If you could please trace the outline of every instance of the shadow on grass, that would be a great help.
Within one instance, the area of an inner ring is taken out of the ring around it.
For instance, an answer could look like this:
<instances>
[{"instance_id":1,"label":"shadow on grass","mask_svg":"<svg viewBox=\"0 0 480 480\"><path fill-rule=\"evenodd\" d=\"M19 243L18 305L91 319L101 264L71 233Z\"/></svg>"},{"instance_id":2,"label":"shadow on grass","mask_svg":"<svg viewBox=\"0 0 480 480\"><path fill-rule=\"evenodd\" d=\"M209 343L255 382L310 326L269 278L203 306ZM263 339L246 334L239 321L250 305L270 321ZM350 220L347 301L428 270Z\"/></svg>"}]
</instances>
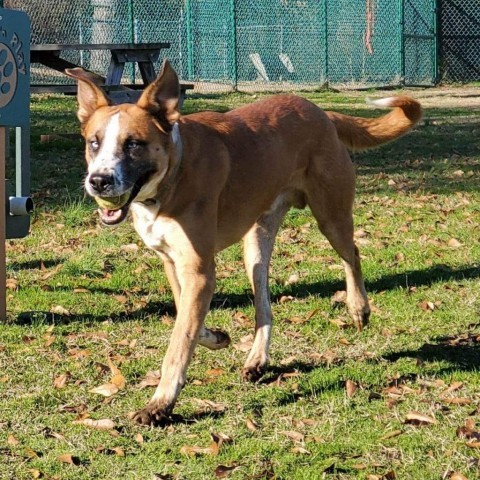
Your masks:
<instances>
[{"instance_id":1,"label":"shadow on grass","mask_svg":"<svg viewBox=\"0 0 480 480\"><path fill-rule=\"evenodd\" d=\"M381 357L388 361L395 362L403 358L411 358L416 359L422 362L447 362L451 365L446 368L442 368L438 371L444 373L457 370L472 371L478 371L480 368L480 336L479 332L469 331L464 333L448 336L434 338L432 343L426 343L416 350L405 350L388 354ZM480 327L479 323L471 327Z\"/></svg>"},{"instance_id":2,"label":"shadow on grass","mask_svg":"<svg viewBox=\"0 0 480 480\"><path fill-rule=\"evenodd\" d=\"M439 282L458 281L480 278L480 265L464 266L455 269L446 265L440 264L427 269L409 271L385 276L372 282L366 282L367 291L372 293L416 286L429 286ZM77 322L100 322L108 320L115 322L140 319L153 315L167 315L174 316L176 312L173 302L150 302L145 306L132 312L109 315L92 315L88 314L76 315L60 315L47 312L23 312L15 319L13 323L24 325L41 322L46 323L67 324ZM272 295L272 301L276 302L284 295L290 295L298 299L306 298L312 295L317 295L321 297L329 297L338 290L345 288L344 282L323 282L304 284L300 283L289 286ZM253 304L253 295L249 290L242 294L215 295L211 304L211 309L231 309L242 308ZM101 293L115 295L123 291L103 288L97 289L92 287L92 292L100 291Z\"/></svg>"},{"instance_id":3,"label":"shadow on grass","mask_svg":"<svg viewBox=\"0 0 480 480\"><path fill-rule=\"evenodd\" d=\"M24 270L39 270L53 268L66 262L66 258L56 258L49 260L33 260L21 262L17 262L15 261L8 263L8 268L15 271Z\"/></svg>"}]
</instances>

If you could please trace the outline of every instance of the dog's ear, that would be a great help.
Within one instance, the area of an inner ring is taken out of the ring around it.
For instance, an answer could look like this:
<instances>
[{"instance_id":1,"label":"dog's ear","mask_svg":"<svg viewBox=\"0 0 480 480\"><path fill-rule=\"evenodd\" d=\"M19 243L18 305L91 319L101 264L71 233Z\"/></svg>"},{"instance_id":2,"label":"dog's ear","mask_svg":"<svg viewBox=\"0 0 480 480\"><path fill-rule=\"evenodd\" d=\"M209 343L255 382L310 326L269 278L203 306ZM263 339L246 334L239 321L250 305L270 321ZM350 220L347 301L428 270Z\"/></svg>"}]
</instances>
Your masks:
<instances>
[{"instance_id":1,"label":"dog's ear","mask_svg":"<svg viewBox=\"0 0 480 480\"><path fill-rule=\"evenodd\" d=\"M136 104L150 113L164 126L170 129L173 124L177 121L180 116L178 109L178 105L180 96L180 87L178 77L168 60L164 60L161 70L156 80L147 87Z\"/></svg>"},{"instance_id":2,"label":"dog's ear","mask_svg":"<svg viewBox=\"0 0 480 480\"><path fill-rule=\"evenodd\" d=\"M110 101L101 89L96 84L93 77L87 72L81 68L74 68L72 69L66 69L65 73L78 81L78 91L77 95L79 107L77 115L82 125L86 123L92 114L100 107L110 105Z\"/></svg>"}]
</instances>

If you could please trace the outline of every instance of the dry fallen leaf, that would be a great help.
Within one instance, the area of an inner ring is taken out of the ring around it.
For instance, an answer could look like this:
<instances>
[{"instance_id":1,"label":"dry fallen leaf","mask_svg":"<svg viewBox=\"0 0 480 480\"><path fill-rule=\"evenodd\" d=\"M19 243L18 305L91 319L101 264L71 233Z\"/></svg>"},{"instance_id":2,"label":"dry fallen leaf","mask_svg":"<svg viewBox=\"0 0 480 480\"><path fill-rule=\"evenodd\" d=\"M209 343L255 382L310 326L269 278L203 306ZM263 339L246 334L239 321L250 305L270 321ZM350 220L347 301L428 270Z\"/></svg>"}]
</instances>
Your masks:
<instances>
[{"instance_id":1,"label":"dry fallen leaf","mask_svg":"<svg viewBox=\"0 0 480 480\"><path fill-rule=\"evenodd\" d=\"M336 291L332 297L331 300L332 305L339 304L344 304L346 301L346 291L342 290L343 291Z\"/></svg>"},{"instance_id":2,"label":"dry fallen leaf","mask_svg":"<svg viewBox=\"0 0 480 480\"><path fill-rule=\"evenodd\" d=\"M108 455L125 456L125 454L124 450L120 447L113 447L109 448L101 446L96 448L97 453L102 453Z\"/></svg>"},{"instance_id":3,"label":"dry fallen leaf","mask_svg":"<svg viewBox=\"0 0 480 480\"><path fill-rule=\"evenodd\" d=\"M88 391L91 393L93 393L102 395L106 397L110 397L115 394L119 391L119 389L115 384L111 383L107 383Z\"/></svg>"},{"instance_id":4,"label":"dry fallen leaf","mask_svg":"<svg viewBox=\"0 0 480 480\"><path fill-rule=\"evenodd\" d=\"M110 383L111 383L116 386L119 390L123 389L125 386L125 380L124 376L120 373L116 373L118 374L113 375L110 381Z\"/></svg>"},{"instance_id":5,"label":"dry fallen leaf","mask_svg":"<svg viewBox=\"0 0 480 480\"><path fill-rule=\"evenodd\" d=\"M125 252L136 252L139 250L139 246L137 244L133 243L129 244L127 244L120 247L121 250Z\"/></svg>"},{"instance_id":6,"label":"dry fallen leaf","mask_svg":"<svg viewBox=\"0 0 480 480\"><path fill-rule=\"evenodd\" d=\"M160 383L161 374L160 370L156 370L154 371L148 371L146 375L141 381L138 386L141 389L151 386L156 386Z\"/></svg>"},{"instance_id":7,"label":"dry fallen leaf","mask_svg":"<svg viewBox=\"0 0 480 480\"><path fill-rule=\"evenodd\" d=\"M294 431L280 431L279 433L286 436L294 441L299 442L303 442L305 437L304 436L302 433Z\"/></svg>"},{"instance_id":8,"label":"dry fallen leaf","mask_svg":"<svg viewBox=\"0 0 480 480\"><path fill-rule=\"evenodd\" d=\"M193 397L193 401L194 401L199 405L202 410L202 411L209 412L223 412L226 408L225 404L213 402L213 401L194 398Z\"/></svg>"},{"instance_id":9,"label":"dry fallen leaf","mask_svg":"<svg viewBox=\"0 0 480 480\"><path fill-rule=\"evenodd\" d=\"M50 311L51 313L61 315L68 316L70 315L70 311L63 307L64 306L57 305L53 307L52 308Z\"/></svg>"},{"instance_id":10,"label":"dry fallen leaf","mask_svg":"<svg viewBox=\"0 0 480 480\"><path fill-rule=\"evenodd\" d=\"M238 466L237 464L233 464L229 466L225 465L218 465L215 470L214 473L217 478L225 478L232 472L239 467Z\"/></svg>"},{"instance_id":11,"label":"dry fallen leaf","mask_svg":"<svg viewBox=\"0 0 480 480\"><path fill-rule=\"evenodd\" d=\"M252 334L249 334L241 338L239 343L233 344L233 347L237 350L244 352L246 352L250 351L253 345L253 340L254 338Z\"/></svg>"},{"instance_id":12,"label":"dry fallen leaf","mask_svg":"<svg viewBox=\"0 0 480 480\"><path fill-rule=\"evenodd\" d=\"M358 387L356 383L350 380L346 380L345 385L346 393L348 398L351 398L355 393Z\"/></svg>"},{"instance_id":13,"label":"dry fallen leaf","mask_svg":"<svg viewBox=\"0 0 480 480\"><path fill-rule=\"evenodd\" d=\"M433 424L437 422L434 418L424 414L414 411L410 412L406 414L406 419L405 423L416 425L420 426L421 425Z\"/></svg>"},{"instance_id":14,"label":"dry fallen leaf","mask_svg":"<svg viewBox=\"0 0 480 480\"><path fill-rule=\"evenodd\" d=\"M423 301L418 304L421 309L425 311L434 311L436 307L434 302L428 301Z\"/></svg>"},{"instance_id":15,"label":"dry fallen leaf","mask_svg":"<svg viewBox=\"0 0 480 480\"><path fill-rule=\"evenodd\" d=\"M459 248L463 246L463 244L456 239L455 238L451 238L448 242L448 246L452 248Z\"/></svg>"},{"instance_id":16,"label":"dry fallen leaf","mask_svg":"<svg viewBox=\"0 0 480 480\"><path fill-rule=\"evenodd\" d=\"M233 315L233 319L236 325L240 326L241 327L250 327L253 325L253 321L241 311L236 311Z\"/></svg>"},{"instance_id":17,"label":"dry fallen leaf","mask_svg":"<svg viewBox=\"0 0 480 480\"><path fill-rule=\"evenodd\" d=\"M71 376L70 372L66 372L66 373L60 375L56 377L55 378L53 382L53 387L57 389L64 388L68 380L70 380Z\"/></svg>"},{"instance_id":18,"label":"dry fallen leaf","mask_svg":"<svg viewBox=\"0 0 480 480\"><path fill-rule=\"evenodd\" d=\"M185 445L180 448L180 453L184 455L192 457L198 454L215 455L217 454L217 450L215 444L212 444L208 447L191 446Z\"/></svg>"},{"instance_id":19,"label":"dry fallen leaf","mask_svg":"<svg viewBox=\"0 0 480 480\"><path fill-rule=\"evenodd\" d=\"M252 432L257 430L258 429L258 425L256 421L255 423L255 420L248 418L246 420L246 425L249 430L252 431Z\"/></svg>"},{"instance_id":20,"label":"dry fallen leaf","mask_svg":"<svg viewBox=\"0 0 480 480\"><path fill-rule=\"evenodd\" d=\"M280 297L279 302L281 304L282 304L293 301L296 299L293 296L289 295L288 296L284 295Z\"/></svg>"},{"instance_id":21,"label":"dry fallen leaf","mask_svg":"<svg viewBox=\"0 0 480 480\"><path fill-rule=\"evenodd\" d=\"M29 471L31 475L34 480L39 479L40 479L43 477L43 473L40 470L36 469L30 469Z\"/></svg>"},{"instance_id":22,"label":"dry fallen leaf","mask_svg":"<svg viewBox=\"0 0 480 480\"><path fill-rule=\"evenodd\" d=\"M454 382L442 393L447 393L455 391L463 387L463 382L457 381L455 382Z\"/></svg>"},{"instance_id":23,"label":"dry fallen leaf","mask_svg":"<svg viewBox=\"0 0 480 480\"><path fill-rule=\"evenodd\" d=\"M24 450L25 455L30 458L39 458L41 455L32 449L28 447L27 446Z\"/></svg>"},{"instance_id":24,"label":"dry fallen leaf","mask_svg":"<svg viewBox=\"0 0 480 480\"><path fill-rule=\"evenodd\" d=\"M9 434L7 438L7 444L14 446L18 445L21 443L11 434Z\"/></svg>"},{"instance_id":25,"label":"dry fallen leaf","mask_svg":"<svg viewBox=\"0 0 480 480\"><path fill-rule=\"evenodd\" d=\"M311 452L302 447L298 446L294 447L291 450L292 453L306 454L309 455L311 454Z\"/></svg>"},{"instance_id":26,"label":"dry fallen leaf","mask_svg":"<svg viewBox=\"0 0 480 480\"><path fill-rule=\"evenodd\" d=\"M403 433L402 430L395 430L386 434L382 437L381 436L380 440L386 440L392 438L393 438L402 434Z\"/></svg>"},{"instance_id":27,"label":"dry fallen leaf","mask_svg":"<svg viewBox=\"0 0 480 480\"><path fill-rule=\"evenodd\" d=\"M73 293L92 293L87 288L79 287L73 289Z\"/></svg>"},{"instance_id":28,"label":"dry fallen leaf","mask_svg":"<svg viewBox=\"0 0 480 480\"><path fill-rule=\"evenodd\" d=\"M19 284L18 280L13 278L7 278L6 281L6 287L7 289L15 291L18 290Z\"/></svg>"},{"instance_id":29,"label":"dry fallen leaf","mask_svg":"<svg viewBox=\"0 0 480 480\"><path fill-rule=\"evenodd\" d=\"M454 397L452 398L444 398L441 400L445 403L449 404L466 405L473 403L472 400L464 397Z\"/></svg>"},{"instance_id":30,"label":"dry fallen leaf","mask_svg":"<svg viewBox=\"0 0 480 480\"><path fill-rule=\"evenodd\" d=\"M69 464L77 466L80 465L80 459L77 457L67 453L68 454L63 454L57 457L57 458L60 462Z\"/></svg>"},{"instance_id":31,"label":"dry fallen leaf","mask_svg":"<svg viewBox=\"0 0 480 480\"><path fill-rule=\"evenodd\" d=\"M104 419L96 420L89 418L83 418L85 419L76 420L71 423L81 425L96 429L103 430L110 430L114 429L116 425L112 420L108 419Z\"/></svg>"},{"instance_id":32,"label":"dry fallen leaf","mask_svg":"<svg viewBox=\"0 0 480 480\"><path fill-rule=\"evenodd\" d=\"M346 329L350 327L351 325L344 321L339 318L334 318L336 319L330 319L330 323L336 326L341 329Z\"/></svg>"},{"instance_id":33,"label":"dry fallen leaf","mask_svg":"<svg viewBox=\"0 0 480 480\"><path fill-rule=\"evenodd\" d=\"M50 347L53 343L55 340L55 335L49 334L45 335L44 336L44 341L45 339L44 346L45 347Z\"/></svg>"},{"instance_id":34,"label":"dry fallen leaf","mask_svg":"<svg viewBox=\"0 0 480 480\"><path fill-rule=\"evenodd\" d=\"M59 433L52 431L49 427L45 427L42 431L43 435L47 438L54 438L58 440L67 442L65 436Z\"/></svg>"},{"instance_id":35,"label":"dry fallen leaf","mask_svg":"<svg viewBox=\"0 0 480 480\"><path fill-rule=\"evenodd\" d=\"M458 472L454 472L449 476L450 480L469 480L464 475Z\"/></svg>"},{"instance_id":36,"label":"dry fallen leaf","mask_svg":"<svg viewBox=\"0 0 480 480\"><path fill-rule=\"evenodd\" d=\"M288 280L284 282L284 286L286 286L298 283L299 279L299 275L297 274L293 274L287 279Z\"/></svg>"}]
</instances>

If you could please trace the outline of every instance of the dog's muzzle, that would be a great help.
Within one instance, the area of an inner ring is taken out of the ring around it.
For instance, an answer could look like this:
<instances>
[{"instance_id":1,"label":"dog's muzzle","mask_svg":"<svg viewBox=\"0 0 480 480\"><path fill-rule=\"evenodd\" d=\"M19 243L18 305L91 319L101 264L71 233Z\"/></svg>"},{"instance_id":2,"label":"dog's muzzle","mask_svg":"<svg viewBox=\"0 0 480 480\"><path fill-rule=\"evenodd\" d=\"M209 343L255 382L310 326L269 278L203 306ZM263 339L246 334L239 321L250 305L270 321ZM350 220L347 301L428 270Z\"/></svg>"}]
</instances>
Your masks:
<instances>
[{"instance_id":1,"label":"dog's muzzle","mask_svg":"<svg viewBox=\"0 0 480 480\"><path fill-rule=\"evenodd\" d=\"M131 188L125 190L116 185L113 175L103 175L99 174L89 175L88 179L87 192L93 196L99 206L98 210L101 222L107 225L115 225L123 221L127 217L129 210L131 204L149 178L151 173L148 173L139 178Z\"/></svg>"}]
</instances>

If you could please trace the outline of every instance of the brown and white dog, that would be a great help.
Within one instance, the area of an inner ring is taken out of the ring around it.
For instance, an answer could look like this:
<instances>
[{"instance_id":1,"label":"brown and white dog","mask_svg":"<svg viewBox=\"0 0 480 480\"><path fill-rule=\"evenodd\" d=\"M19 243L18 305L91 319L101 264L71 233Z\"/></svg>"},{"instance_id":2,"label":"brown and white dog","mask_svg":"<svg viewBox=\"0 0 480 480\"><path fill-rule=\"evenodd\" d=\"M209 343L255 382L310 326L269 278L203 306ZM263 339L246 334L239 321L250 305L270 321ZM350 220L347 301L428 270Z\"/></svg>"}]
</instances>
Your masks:
<instances>
[{"instance_id":1,"label":"brown and white dog","mask_svg":"<svg viewBox=\"0 0 480 480\"><path fill-rule=\"evenodd\" d=\"M135 228L146 245L161 255L174 297L178 317L163 361L160 383L150 402L131 417L140 424L160 424L168 417L186 380L186 371L197 343L215 350L229 345L228 334L204 327L204 322L215 287L215 254L243 238L246 270L255 296L256 322L254 343L243 369L244 379L257 379L267 365L272 322L268 282L269 263L276 234L289 207L310 207L320 229L340 256L345 267L347 290L347 307L359 330L367 323L370 311L361 271L359 254L353 240L354 169L347 148L358 150L371 148L393 140L407 132L421 118L421 107L415 100L403 96L374 101L376 105L395 108L381 118L365 119L324 111L305 99L292 95L278 95L225 113L203 112L181 117L178 111L179 81L173 69L166 60L156 81L147 87L136 104L113 105L82 69L70 69L67 73L78 80L78 114L86 144L88 171L85 184L87 192L98 200L100 220L107 225L119 224L131 211Z\"/></svg>"}]
</instances>

